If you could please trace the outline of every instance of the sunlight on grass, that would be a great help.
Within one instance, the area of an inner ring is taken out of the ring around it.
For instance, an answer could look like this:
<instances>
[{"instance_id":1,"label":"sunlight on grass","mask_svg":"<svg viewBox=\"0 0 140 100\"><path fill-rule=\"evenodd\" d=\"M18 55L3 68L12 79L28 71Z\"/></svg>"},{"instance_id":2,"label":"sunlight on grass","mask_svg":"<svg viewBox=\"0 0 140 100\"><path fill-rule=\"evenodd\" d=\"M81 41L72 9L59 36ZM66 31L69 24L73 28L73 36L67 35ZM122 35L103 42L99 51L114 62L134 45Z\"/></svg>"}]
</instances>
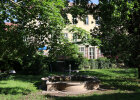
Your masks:
<instances>
[{"instance_id":1,"label":"sunlight on grass","mask_svg":"<svg viewBox=\"0 0 140 100\"><path fill-rule=\"evenodd\" d=\"M0 98L6 98L4 99L0 99L1 100L20 100L18 98L28 94L32 92L33 94L33 92L37 92L37 87L35 87L33 83L24 81L17 80L13 80L9 79L11 80L7 79L9 80L4 80L0 81Z\"/></svg>"},{"instance_id":2,"label":"sunlight on grass","mask_svg":"<svg viewBox=\"0 0 140 100\"><path fill-rule=\"evenodd\" d=\"M81 95L77 96L65 97L48 97L47 95L43 95L41 94L41 90L38 89L38 86L41 85L41 81L40 79L41 77L45 77L49 75L61 75L65 73L46 73L42 75L35 76L31 75L20 75L10 76L10 77L0 81L0 100L47 100L45 99L50 100L103 100L101 99L108 100L116 100L114 99L123 100L139 100L140 96L139 94L140 92L140 80L137 79L137 69L132 69L128 68L130 69L101 69L87 70L83 70L78 73L80 75L85 75L94 76L98 77L101 81L101 88L103 88L108 90L110 91L102 91L98 92L98 91L91 94Z\"/></svg>"}]
</instances>

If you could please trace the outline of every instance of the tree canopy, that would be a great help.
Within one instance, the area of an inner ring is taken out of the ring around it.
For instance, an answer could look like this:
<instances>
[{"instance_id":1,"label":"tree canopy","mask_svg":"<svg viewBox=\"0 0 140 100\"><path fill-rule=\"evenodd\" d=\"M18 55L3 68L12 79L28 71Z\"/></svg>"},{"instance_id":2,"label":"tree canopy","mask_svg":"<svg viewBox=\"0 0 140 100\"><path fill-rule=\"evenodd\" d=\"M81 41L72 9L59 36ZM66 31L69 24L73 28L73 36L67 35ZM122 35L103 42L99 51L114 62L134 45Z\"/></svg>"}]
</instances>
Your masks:
<instances>
[{"instance_id":1,"label":"tree canopy","mask_svg":"<svg viewBox=\"0 0 140 100\"><path fill-rule=\"evenodd\" d=\"M98 24L98 27L94 28L92 33L93 38L99 39L102 41L100 42L98 41L100 47L105 56L106 56L111 59L115 60L118 62L122 62L126 64L128 66L137 67L139 70L139 79L140 77L140 63L139 65L140 57L140 44L139 46L140 40L140 1L138 0L99 0L99 4L98 5L88 4L88 1L91 1L89 0L73 0L75 5L76 5L75 8L80 7L77 9L84 9L88 11L87 13L93 14L93 17L97 20ZM90 43L92 43L96 42L95 39ZM81 14L85 14L85 12L81 12Z\"/></svg>"},{"instance_id":2,"label":"tree canopy","mask_svg":"<svg viewBox=\"0 0 140 100\"><path fill-rule=\"evenodd\" d=\"M114 1L110 0L100 0L98 7L98 8L95 13L99 18L99 27L98 31L100 40L101 38L102 44L101 48L104 53L104 55L109 57L109 56L118 61L123 62L128 66L138 67L140 70L140 63L139 65L140 57L140 44L139 46L140 40L140 22L139 24L140 18L140 1L138 0L131 1L129 0L118 0ZM140 78L140 75L139 76Z\"/></svg>"},{"instance_id":3,"label":"tree canopy","mask_svg":"<svg viewBox=\"0 0 140 100\"><path fill-rule=\"evenodd\" d=\"M0 3L0 10L1 8L0 15L0 34L0 49L1 47L0 54L0 58L1 58L15 54L18 56L21 55L27 55L35 53L38 48L45 45L46 44L49 46L51 46L59 42L61 42L61 39L60 38L62 35L61 31L65 25L64 22L64 20L60 12L64 7L64 1L60 0L41 0L43 1L37 0L17 0L17 2L16 2L13 0L2 0ZM5 22L8 23L10 23L10 25L6 25Z\"/></svg>"},{"instance_id":4,"label":"tree canopy","mask_svg":"<svg viewBox=\"0 0 140 100\"><path fill-rule=\"evenodd\" d=\"M140 63L139 65L140 57L140 44L139 46L140 40L140 22L139 24L140 18L140 1L138 0L130 1L132 0L99 0L99 6L98 4L95 10L94 8L94 12L93 15L97 20L99 24L98 28L94 29L92 33L94 37L96 33L96 37L98 37L101 41L101 45L100 47L105 56L109 57L108 58L116 60L118 62L122 62L126 64L126 66L133 67L137 67L139 70L139 79L140 77Z\"/></svg>"},{"instance_id":5,"label":"tree canopy","mask_svg":"<svg viewBox=\"0 0 140 100\"><path fill-rule=\"evenodd\" d=\"M19 61L22 63L25 58L32 58L36 55L36 51L37 51L39 47L44 47L42 46L46 45L51 48L53 48L62 42L62 35L63 35L61 31L65 25L65 21L61 13L65 6L65 1L61 0L12 0L1 0L0 3L0 64L1 62L3 63L4 61L4 67L8 66L9 61L7 60L12 60ZM52 50L54 49L49 49Z\"/></svg>"}]
</instances>

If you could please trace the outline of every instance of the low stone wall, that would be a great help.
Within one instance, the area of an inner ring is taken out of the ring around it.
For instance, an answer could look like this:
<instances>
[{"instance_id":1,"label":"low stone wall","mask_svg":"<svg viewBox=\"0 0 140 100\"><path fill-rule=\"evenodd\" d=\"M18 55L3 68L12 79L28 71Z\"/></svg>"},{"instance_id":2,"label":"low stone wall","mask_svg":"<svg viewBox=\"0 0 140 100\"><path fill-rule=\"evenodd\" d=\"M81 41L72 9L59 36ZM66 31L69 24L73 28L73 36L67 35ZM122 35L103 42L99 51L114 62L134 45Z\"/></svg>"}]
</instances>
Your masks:
<instances>
[{"instance_id":1,"label":"low stone wall","mask_svg":"<svg viewBox=\"0 0 140 100\"><path fill-rule=\"evenodd\" d=\"M81 76L76 75L74 76L50 76L45 78L41 78L43 82L43 84L47 91L76 91L80 90L81 91L90 90L97 89L99 88L100 80L99 81L97 77Z\"/></svg>"}]
</instances>

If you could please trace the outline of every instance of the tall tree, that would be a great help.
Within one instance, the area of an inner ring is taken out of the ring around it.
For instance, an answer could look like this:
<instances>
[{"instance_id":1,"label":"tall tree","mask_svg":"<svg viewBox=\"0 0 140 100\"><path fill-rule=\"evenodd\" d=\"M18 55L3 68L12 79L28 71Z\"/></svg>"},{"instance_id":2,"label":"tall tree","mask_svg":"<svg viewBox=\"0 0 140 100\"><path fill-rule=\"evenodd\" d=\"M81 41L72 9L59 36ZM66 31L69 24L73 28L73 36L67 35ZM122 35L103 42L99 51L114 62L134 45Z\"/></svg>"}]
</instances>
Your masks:
<instances>
[{"instance_id":1,"label":"tall tree","mask_svg":"<svg viewBox=\"0 0 140 100\"><path fill-rule=\"evenodd\" d=\"M93 14L93 16L97 21L99 23L98 27L94 28L92 34L93 38L98 38L99 39L101 40L101 44L100 45L101 49L105 56L109 57L110 59L114 59L118 62L123 62L129 66L135 67L138 68L138 72L139 72L138 76L140 79L140 44L139 46L140 40L140 1L138 0L99 0L99 4L98 5L88 4L88 1L92 1L90 0L73 0L74 2L74 7L71 9L83 9L81 10L71 10L76 12L81 11L80 14L86 14L85 12L92 14ZM94 41L91 43L96 44L93 42L96 42L95 39L92 40Z\"/></svg>"},{"instance_id":2,"label":"tall tree","mask_svg":"<svg viewBox=\"0 0 140 100\"><path fill-rule=\"evenodd\" d=\"M139 64L140 58L140 44L139 46L140 40L140 22L139 24L140 18L140 1L138 0L130 1L132 0L98 0L100 1L98 7L95 12L96 17L98 17L99 26L98 29L98 35L102 42L102 44L101 48L104 55L125 63L127 66L136 67L138 68L138 72L139 72L138 76L140 79L140 62Z\"/></svg>"},{"instance_id":3,"label":"tall tree","mask_svg":"<svg viewBox=\"0 0 140 100\"><path fill-rule=\"evenodd\" d=\"M44 46L46 44L51 47L55 46L56 44L61 42L61 38L62 34L61 31L65 25L64 20L61 14L61 12L64 7L64 1L62 0L1 0L0 3L0 59L6 59L4 60L11 59L17 59L24 56L34 55L40 46ZM7 23L8 21L8 24L4 24Z\"/></svg>"}]
</instances>

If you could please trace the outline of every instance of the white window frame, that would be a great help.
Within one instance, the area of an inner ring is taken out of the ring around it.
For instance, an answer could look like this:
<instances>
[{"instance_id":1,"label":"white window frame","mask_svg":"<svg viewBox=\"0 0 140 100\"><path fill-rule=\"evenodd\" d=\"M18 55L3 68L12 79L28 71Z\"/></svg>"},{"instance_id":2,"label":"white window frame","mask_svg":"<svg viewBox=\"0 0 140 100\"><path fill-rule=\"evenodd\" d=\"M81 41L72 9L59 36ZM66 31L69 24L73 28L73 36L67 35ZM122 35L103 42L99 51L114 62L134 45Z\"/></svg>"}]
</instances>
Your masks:
<instances>
[{"instance_id":1,"label":"white window frame","mask_svg":"<svg viewBox=\"0 0 140 100\"><path fill-rule=\"evenodd\" d=\"M99 26L99 23L98 22L100 19L98 16L96 20L95 18L95 22L96 26Z\"/></svg>"},{"instance_id":2,"label":"white window frame","mask_svg":"<svg viewBox=\"0 0 140 100\"><path fill-rule=\"evenodd\" d=\"M79 52L83 54L84 57L85 55L85 47L83 46L79 46ZM83 49L84 50L81 49L82 47Z\"/></svg>"},{"instance_id":3,"label":"white window frame","mask_svg":"<svg viewBox=\"0 0 140 100\"><path fill-rule=\"evenodd\" d=\"M64 38L68 39L68 33L64 33Z\"/></svg>"},{"instance_id":4,"label":"white window frame","mask_svg":"<svg viewBox=\"0 0 140 100\"><path fill-rule=\"evenodd\" d=\"M78 36L74 34L73 35L73 42L77 42L78 38Z\"/></svg>"},{"instance_id":5,"label":"white window frame","mask_svg":"<svg viewBox=\"0 0 140 100\"><path fill-rule=\"evenodd\" d=\"M101 57L101 51L102 50L98 49L98 56Z\"/></svg>"},{"instance_id":6,"label":"white window frame","mask_svg":"<svg viewBox=\"0 0 140 100\"><path fill-rule=\"evenodd\" d=\"M72 17L72 24L74 24L74 25L78 23L78 18L76 17ZM76 23L76 21L77 21L77 22Z\"/></svg>"},{"instance_id":7,"label":"white window frame","mask_svg":"<svg viewBox=\"0 0 140 100\"><path fill-rule=\"evenodd\" d=\"M89 23L89 17L87 16L86 15L85 22L84 21L85 25L88 25Z\"/></svg>"},{"instance_id":8,"label":"white window frame","mask_svg":"<svg viewBox=\"0 0 140 100\"><path fill-rule=\"evenodd\" d=\"M88 55L89 59L94 59L95 57L95 47L90 46L88 49ZM93 51L91 52L90 48L93 48ZM91 54L93 55L90 55Z\"/></svg>"}]
</instances>

